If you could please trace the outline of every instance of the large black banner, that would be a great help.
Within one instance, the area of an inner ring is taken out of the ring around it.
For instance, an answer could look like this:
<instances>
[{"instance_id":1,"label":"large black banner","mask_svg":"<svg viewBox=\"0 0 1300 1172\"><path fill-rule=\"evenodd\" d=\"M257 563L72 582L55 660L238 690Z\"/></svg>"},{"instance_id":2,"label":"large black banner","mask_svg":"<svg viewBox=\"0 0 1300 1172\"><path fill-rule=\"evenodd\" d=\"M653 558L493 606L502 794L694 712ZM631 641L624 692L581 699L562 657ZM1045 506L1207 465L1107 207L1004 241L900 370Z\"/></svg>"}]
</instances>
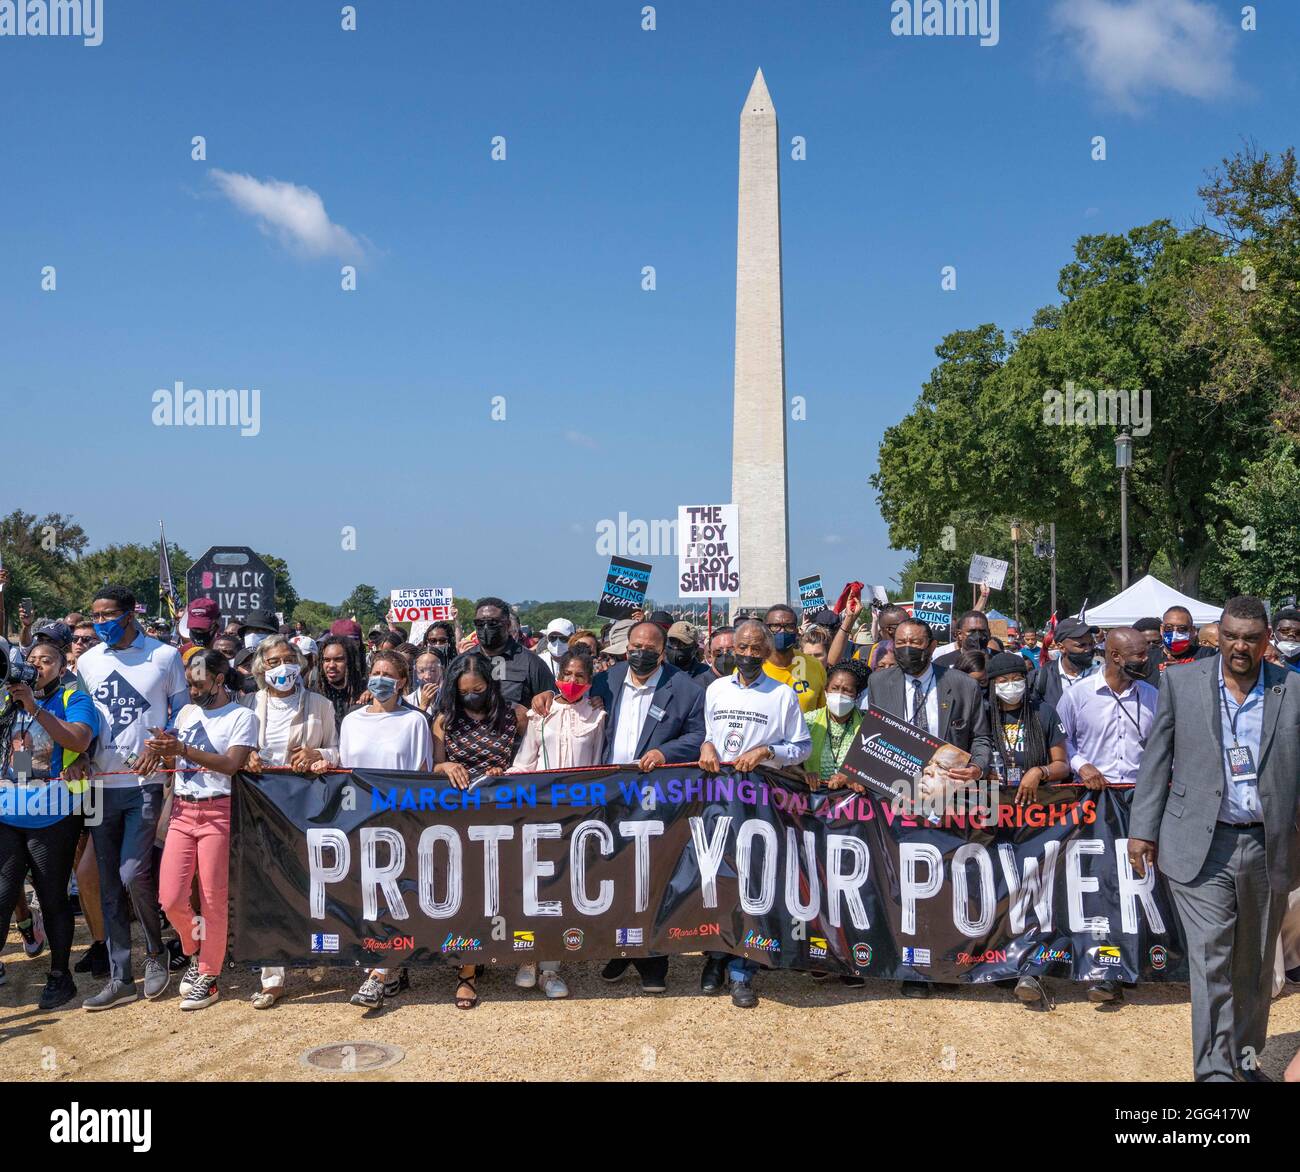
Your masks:
<instances>
[{"instance_id":1,"label":"large black banner","mask_svg":"<svg viewBox=\"0 0 1300 1172\"><path fill-rule=\"evenodd\" d=\"M808 788L773 773L707 775L668 767L648 774L613 768L490 778L466 793L426 775L367 770L310 779L290 773L237 776L232 846L230 949L231 962L288 965L586 960L715 949L745 956L763 965L896 979L983 983L1024 973L1074 979L1187 980L1183 942L1163 880L1133 874L1126 857L1127 796L1070 789L1041 791L1042 805L1000 805L934 822L906 817L875 798Z\"/></svg>"}]
</instances>

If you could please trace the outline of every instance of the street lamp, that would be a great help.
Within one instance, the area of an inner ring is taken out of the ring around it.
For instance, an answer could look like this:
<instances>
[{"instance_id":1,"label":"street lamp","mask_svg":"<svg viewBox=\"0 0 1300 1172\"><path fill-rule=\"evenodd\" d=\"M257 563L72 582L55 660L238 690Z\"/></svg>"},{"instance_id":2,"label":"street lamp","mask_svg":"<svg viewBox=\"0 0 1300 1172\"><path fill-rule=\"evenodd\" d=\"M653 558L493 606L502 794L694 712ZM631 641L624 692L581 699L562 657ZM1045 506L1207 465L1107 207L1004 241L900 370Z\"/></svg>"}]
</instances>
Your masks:
<instances>
[{"instance_id":1,"label":"street lamp","mask_svg":"<svg viewBox=\"0 0 1300 1172\"><path fill-rule=\"evenodd\" d=\"M1116 465L1120 472L1121 506L1121 588L1127 590L1129 583L1128 548L1127 489L1127 471L1132 461L1132 437L1124 432L1115 437Z\"/></svg>"},{"instance_id":2,"label":"street lamp","mask_svg":"<svg viewBox=\"0 0 1300 1172\"><path fill-rule=\"evenodd\" d=\"M1011 535L1013 543L1014 569L1014 588L1013 613L1018 631L1022 631L1019 608L1019 556L1018 552L1021 535L1021 527L1018 520L1012 520Z\"/></svg>"}]
</instances>

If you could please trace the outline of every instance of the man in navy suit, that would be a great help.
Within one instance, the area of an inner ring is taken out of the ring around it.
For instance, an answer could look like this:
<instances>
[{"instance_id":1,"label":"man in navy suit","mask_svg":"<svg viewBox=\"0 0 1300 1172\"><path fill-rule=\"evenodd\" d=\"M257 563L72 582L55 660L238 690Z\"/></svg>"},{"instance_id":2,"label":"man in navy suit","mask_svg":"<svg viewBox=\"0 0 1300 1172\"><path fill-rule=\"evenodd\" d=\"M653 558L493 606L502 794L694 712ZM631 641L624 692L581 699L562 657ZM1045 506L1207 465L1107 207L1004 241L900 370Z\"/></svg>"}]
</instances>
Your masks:
<instances>
[{"instance_id":1,"label":"man in navy suit","mask_svg":"<svg viewBox=\"0 0 1300 1172\"><path fill-rule=\"evenodd\" d=\"M603 703L606 715L604 763L618 765L636 764L644 772L660 766L697 762L705 736L704 692L688 674L664 662L666 636L663 627L645 620L633 626L628 634L627 660L594 677L592 695ZM667 956L653 956L634 960L614 959L600 973L605 981L618 981L632 963L640 973L643 992L666 992Z\"/></svg>"}]
</instances>

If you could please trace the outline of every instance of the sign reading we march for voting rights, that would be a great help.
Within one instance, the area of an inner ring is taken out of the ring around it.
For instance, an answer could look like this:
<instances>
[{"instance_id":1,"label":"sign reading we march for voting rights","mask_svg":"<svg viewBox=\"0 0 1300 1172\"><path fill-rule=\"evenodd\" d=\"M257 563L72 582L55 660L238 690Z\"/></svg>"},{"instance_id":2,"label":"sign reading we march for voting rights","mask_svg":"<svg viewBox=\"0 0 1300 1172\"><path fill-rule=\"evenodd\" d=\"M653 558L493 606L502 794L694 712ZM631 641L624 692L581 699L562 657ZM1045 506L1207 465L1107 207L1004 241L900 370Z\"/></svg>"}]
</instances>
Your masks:
<instances>
[{"instance_id":1,"label":"sign reading we march for voting rights","mask_svg":"<svg viewBox=\"0 0 1300 1172\"><path fill-rule=\"evenodd\" d=\"M420 622L453 621L456 616L452 587L440 588L408 588L392 589L390 593L390 610L387 617L389 622Z\"/></svg>"},{"instance_id":2,"label":"sign reading we march for voting rights","mask_svg":"<svg viewBox=\"0 0 1300 1172\"><path fill-rule=\"evenodd\" d=\"M738 507L734 503L702 506L678 506L679 598L699 598L737 596L740 590Z\"/></svg>"}]
</instances>

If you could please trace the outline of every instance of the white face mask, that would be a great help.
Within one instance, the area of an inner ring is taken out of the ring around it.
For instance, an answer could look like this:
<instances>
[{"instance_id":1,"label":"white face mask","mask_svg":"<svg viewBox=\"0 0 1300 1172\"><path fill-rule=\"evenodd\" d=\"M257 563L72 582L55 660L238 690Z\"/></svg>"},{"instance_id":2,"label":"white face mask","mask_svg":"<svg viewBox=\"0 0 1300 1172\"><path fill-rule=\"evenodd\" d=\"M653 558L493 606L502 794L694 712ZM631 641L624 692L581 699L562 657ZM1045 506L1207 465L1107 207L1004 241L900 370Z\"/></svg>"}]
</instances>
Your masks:
<instances>
[{"instance_id":1,"label":"white face mask","mask_svg":"<svg viewBox=\"0 0 1300 1172\"><path fill-rule=\"evenodd\" d=\"M848 715L856 705L856 698L839 693L826 693L827 708L833 716L842 718Z\"/></svg>"},{"instance_id":2,"label":"white face mask","mask_svg":"<svg viewBox=\"0 0 1300 1172\"><path fill-rule=\"evenodd\" d=\"M1061 653L1059 649L1054 648L1049 651L1049 660L1056 661L1060 659Z\"/></svg>"},{"instance_id":3,"label":"white face mask","mask_svg":"<svg viewBox=\"0 0 1300 1172\"><path fill-rule=\"evenodd\" d=\"M1300 655L1300 641L1286 640L1278 640L1276 644L1277 649L1284 658L1293 659Z\"/></svg>"},{"instance_id":4,"label":"white face mask","mask_svg":"<svg viewBox=\"0 0 1300 1172\"><path fill-rule=\"evenodd\" d=\"M1019 703L1023 698L1026 688L1026 680L1012 680L1010 681L1000 681L995 684L994 689L997 698L1008 703Z\"/></svg>"},{"instance_id":5,"label":"white face mask","mask_svg":"<svg viewBox=\"0 0 1300 1172\"><path fill-rule=\"evenodd\" d=\"M244 635L244 647L248 649L254 649L269 636L266 632L260 632L250 631Z\"/></svg>"},{"instance_id":6,"label":"white face mask","mask_svg":"<svg viewBox=\"0 0 1300 1172\"><path fill-rule=\"evenodd\" d=\"M286 691L294 688L297 684L301 675L301 669L298 664L288 663L267 669L263 674L268 685L278 691Z\"/></svg>"},{"instance_id":7,"label":"white face mask","mask_svg":"<svg viewBox=\"0 0 1300 1172\"><path fill-rule=\"evenodd\" d=\"M550 651L553 656L560 657L567 653L569 648L569 644L567 640L556 640L550 639L548 642Z\"/></svg>"}]
</instances>

